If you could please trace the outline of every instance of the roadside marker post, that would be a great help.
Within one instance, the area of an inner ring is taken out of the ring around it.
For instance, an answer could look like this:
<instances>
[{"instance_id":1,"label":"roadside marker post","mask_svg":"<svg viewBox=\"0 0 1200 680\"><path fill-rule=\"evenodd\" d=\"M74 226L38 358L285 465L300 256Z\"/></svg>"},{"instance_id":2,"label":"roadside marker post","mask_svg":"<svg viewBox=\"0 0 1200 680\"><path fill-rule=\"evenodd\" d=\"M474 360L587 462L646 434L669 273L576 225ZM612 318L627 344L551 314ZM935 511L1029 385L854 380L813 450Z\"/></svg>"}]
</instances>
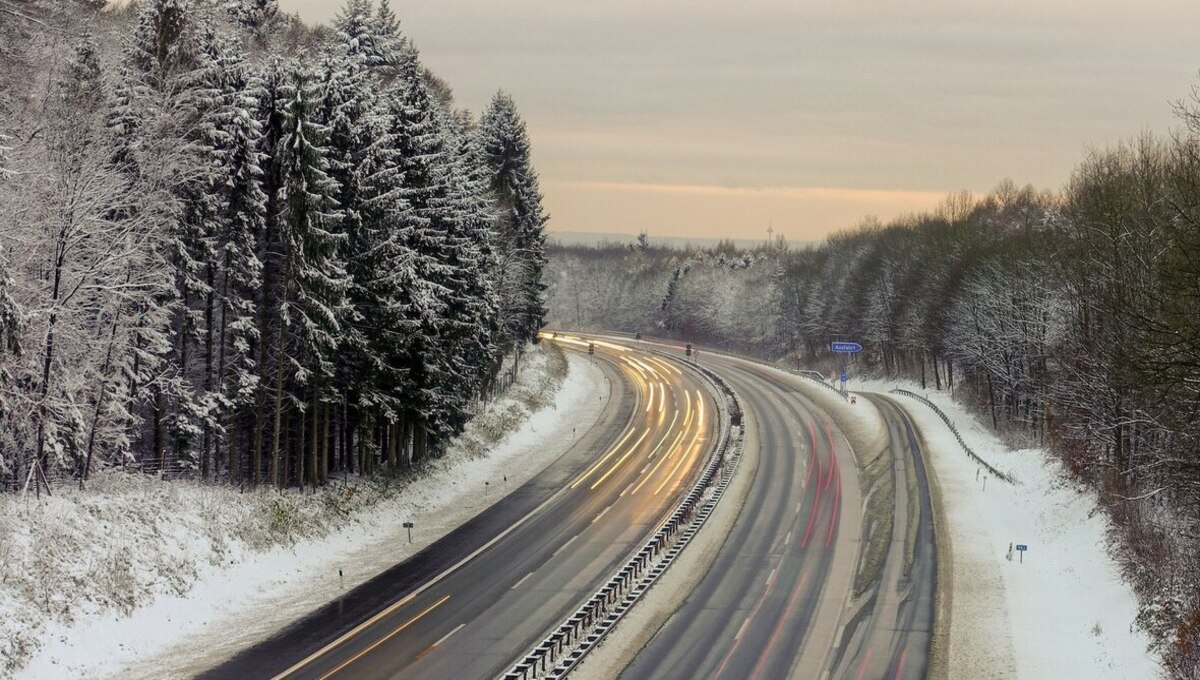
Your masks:
<instances>
[{"instance_id":1,"label":"roadside marker post","mask_svg":"<svg viewBox=\"0 0 1200 680\"><path fill-rule=\"evenodd\" d=\"M412 539L412 530L414 526L413 522L409 522L405 521L402 526L407 529L408 537L408 541L411 545Z\"/></svg>"}]
</instances>

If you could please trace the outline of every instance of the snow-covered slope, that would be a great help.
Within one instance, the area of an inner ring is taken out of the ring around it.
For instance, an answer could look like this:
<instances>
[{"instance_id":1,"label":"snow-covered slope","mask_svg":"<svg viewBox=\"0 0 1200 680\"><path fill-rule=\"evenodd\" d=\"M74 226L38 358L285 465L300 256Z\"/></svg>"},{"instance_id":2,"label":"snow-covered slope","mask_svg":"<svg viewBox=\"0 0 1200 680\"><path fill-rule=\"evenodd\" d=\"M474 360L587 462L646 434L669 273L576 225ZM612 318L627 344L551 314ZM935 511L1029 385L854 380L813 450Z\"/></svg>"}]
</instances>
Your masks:
<instances>
[{"instance_id":1,"label":"snow-covered slope","mask_svg":"<svg viewBox=\"0 0 1200 680\"><path fill-rule=\"evenodd\" d=\"M949 429L926 404L901 396L895 396L911 415L926 444L928 464L939 489L952 550L951 636L948 661L950 678L1060 678L1121 679L1154 678L1160 673L1155 659L1147 652L1149 638L1135 627L1136 599L1109 552L1109 523L1092 494L1068 481L1056 459L1040 449L1011 450L944 392L924 391L917 384L876 381L856 381L861 390L884 392L899 386L928 397L954 421L970 447L993 466L1016 477L1018 484L1011 486L992 478L966 455ZM1023 560L1016 550L1009 556L1009 544L1028 546Z\"/></svg>"},{"instance_id":2,"label":"snow-covered slope","mask_svg":"<svg viewBox=\"0 0 1200 680\"><path fill-rule=\"evenodd\" d=\"M0 647L0 678L186 677L364 581L448 532L498 499L506 485L511 490L542 470L571 445L573 428L582 433L595 418L594 396L606 387L604 374L588 360L571 354L565 380L561 360L538 348L529 355L520 379L507 395L488 406L444 457L433 462L420 478L385 484L351 477L315 494L238 491L224 487L116 474L100 475L85 493L66 489L40 502L0 496ZM402 521L415 521L414 543L408 545ZM509 432L498 443L486 446L497 432Z\"/></svg>"}]
</instances>

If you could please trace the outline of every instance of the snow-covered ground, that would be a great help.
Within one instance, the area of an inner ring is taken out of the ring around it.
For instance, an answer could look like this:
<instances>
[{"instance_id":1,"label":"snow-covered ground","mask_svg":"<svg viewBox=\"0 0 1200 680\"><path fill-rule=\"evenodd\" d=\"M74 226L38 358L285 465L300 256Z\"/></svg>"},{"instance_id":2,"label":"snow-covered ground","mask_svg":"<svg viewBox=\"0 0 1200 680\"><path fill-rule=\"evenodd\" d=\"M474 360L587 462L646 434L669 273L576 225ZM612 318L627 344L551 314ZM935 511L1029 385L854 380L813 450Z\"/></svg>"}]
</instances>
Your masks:
<instances>
[{"instance_id":1,"label":"snow-covered ground","mask_svg":"<svg viewBox=\"0 0 1200 680\"><path fill-rule=\"evenodd\" d=\"M1011 450L944 391L921 390L918 383L858 379L849 385L853 390L885 392L898 386L930 398L953 420L970 447L983 459L1018 478L1016 487L990 478L964 452L948 428L926 404L895 394L914 420L927 446L928 466L940 492L952 550L951 629L948 661L950 678L1049 678L1130 679L1158 677L1160 668L1148 650L1149 638L1135 626L1137 601L1110 553L1109 521L1097 504L1095 495L1068 481L1057 459L1040 449ZM1022 563L1020 553L1008 555L1010 543L1029 546Z\"/></svg>"},{"instance_id":2,"label":"snow-covered ground","mask_svg":"<svg viewBox=\"0 0 1200 680\"><path fill-rule=\"evenodd\" d=\"M3 496L0 506L0 678L187 677L267 635L436 540L545 468L573 443L572 430L583 433L596 420L595 394L608 390L604 373L584 357L568 355L566 380L553 349L531 351L518 384L471 423L463 437L420 478L391 488L355 478L317 494L242 493L221 487L116 474L99 476L86 492L63 491L39 502ZM400 522L416 523L411 545ZM484 446L497 432L512 431L493 446ZM16 663L31 656L19 671Z\"/></svg>"}]
</instances>

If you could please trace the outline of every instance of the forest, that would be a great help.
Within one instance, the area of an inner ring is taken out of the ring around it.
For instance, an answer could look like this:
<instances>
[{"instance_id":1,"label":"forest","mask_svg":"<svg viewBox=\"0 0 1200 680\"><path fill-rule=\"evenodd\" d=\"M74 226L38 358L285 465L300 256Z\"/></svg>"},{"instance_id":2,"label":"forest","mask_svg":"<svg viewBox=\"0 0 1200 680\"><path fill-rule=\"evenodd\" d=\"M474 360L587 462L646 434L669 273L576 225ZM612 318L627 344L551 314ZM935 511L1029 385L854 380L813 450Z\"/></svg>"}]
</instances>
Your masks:
<instances>
[{"instance_id":1,"label":"forest","mask_svg":"<svg viewBox=\"0 0 1200 680\"><path fill-rule=\"evenodd\" d=\"M951 389L1014 445L1043 445L1061 458L1072 477L1096 490L1121 533L1113 538L1127 575L1143 601L1139 622L1158 641L1172 677L1191 678L1200 663L1200 487L1200 97L1179 104L1180 131L1165 137L1146 136L1086 155L1061 192L1040 191L1005 181L987 195L950 194L936 211L898 218L885 225L872 217L812 248L793 248L778 237L745 251L728 242L702 250L655 247L644 234L633 242L549 248L550 324L560 328L611 330L685 340L789 366L829 371L836 365L830 341L859 341L865 346L851 372L913 379L929 390Z\"/></svg>"},{"instance_id":2,"label":"forest","mask_svg":"<svg viewBox=\"0 0 1200 680\"><path fill-rule=\"evenodd\" d=\"M0 345L0 488L50 493L50 482L85 484L91 471L109 466L245 486L321 486L334 472L390 473L440 452L479 406L510 383L544 319L545 217L524 123L512 98L500 91L479 117L456 107L450 87L425 67L387 0L348 0L331 26L309 27L268 0L143 0L111 6L103 0L0 0Z\"/></svg>"}]
</instances>

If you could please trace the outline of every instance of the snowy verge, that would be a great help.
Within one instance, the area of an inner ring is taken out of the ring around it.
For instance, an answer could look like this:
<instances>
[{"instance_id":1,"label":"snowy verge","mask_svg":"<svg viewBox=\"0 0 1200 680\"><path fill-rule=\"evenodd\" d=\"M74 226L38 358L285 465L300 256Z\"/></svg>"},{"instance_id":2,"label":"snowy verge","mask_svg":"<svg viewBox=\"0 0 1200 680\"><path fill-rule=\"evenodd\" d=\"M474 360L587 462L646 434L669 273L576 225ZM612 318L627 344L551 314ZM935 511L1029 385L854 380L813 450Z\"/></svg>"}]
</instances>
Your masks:
<instances>
[{"instance_id":1,"label":"snowy verge","mask_svg":"<svg viewBox=\"0 0 1200 680\"><path fill-rule=\"evenodd\" d=\"M0 553L7 564L0 585L0 678L189 677L257 641L432 543L544 469L571 446L573 429L583 433L600 415L593 406L596 392L609 390L604 372L585 358L540 345L529 354L520 379L505 396L490 403L446 453L417 475L400 480L343 479L316 494L247 492L216 486L114 474L99 479L85 492L65 490L39 503L0 497ZM417 524L409 545L402 521ZM489 452L480 456L481 443L495 441Z\"/></svg>"},{"instance_id":2,"label":"snowy verge","mask_svg":"<svg viewBox=\"0 0 1200 680\"><path fill-rule=\"evenodd\" d=\"M990 678L1153 678L1161 672L1149 651L1149 636L1134 626L1138 602L1110 552L1110 524L1093 494L1068 480L1058 460L1041 449L1011 450L945 392L930 392L909 381L856 380L863 390L885 393L898 386L929 398L951 418L970 447L988 463L1017 477L1019 484L1009 485L980 473L980 466L967 456L947 426L928 406L903 396L891 395L909 413L924 441L928 467L948 525L938 537L949 536L952 559L948 676ZM1015 550L1009 559L1009 544L1029 546L1023 558Z\"/></svg>"}]
</instances>

